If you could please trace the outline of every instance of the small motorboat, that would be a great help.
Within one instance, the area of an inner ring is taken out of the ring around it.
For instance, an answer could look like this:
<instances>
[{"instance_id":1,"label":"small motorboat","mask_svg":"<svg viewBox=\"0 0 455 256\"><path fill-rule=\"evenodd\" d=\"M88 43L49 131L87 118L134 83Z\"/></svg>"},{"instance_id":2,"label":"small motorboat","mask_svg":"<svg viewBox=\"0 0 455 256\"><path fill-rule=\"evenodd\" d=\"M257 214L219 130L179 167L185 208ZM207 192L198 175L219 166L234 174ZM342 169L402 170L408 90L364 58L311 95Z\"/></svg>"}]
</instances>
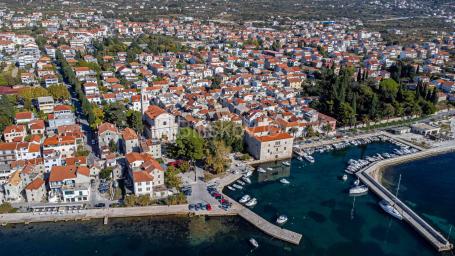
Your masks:
<instances>
[{"instance_id":1,"label":"small motorboat","mask_svg":"<svg viewBox=\"0 0 455 256\"><path fill-rule=\"evenodd\" d=\"M311 163L315 163L315 161L314 157L310 156L312 155L304 154L303 156L305 159L306 160Z\"/></svg>"},{"instance_id":2,"label":"small motorboat","mask_svg":"<svg viewBox=\"0 0 455 256\"><path fill-rule=\"evenodd\" d=\"M280 182L283 184L290 184L290 181L286 180L288 179L283 178L279 180L281 181Z\"/></svg>"},{"instance_id":3,"label":"small motorboat","mask_svg":"<svg viewBox=\"0 0 455 256\"><path fill-rule=\"evenodd\" d=\"M256 170L261 173L266 173L266 170L260 167Z\"/></svg>"},{"instance_id":4,"label":"small motorboat","mask_svg":"<svg viewBox=\"0 0 455 256\"><path fill-rule=\"evenodd\" d=\"M265 168L269 171L273 171L273 168L269 167Z\"/></svg>"},{"instance_id":5,"label":"small motorboat","mask_svg":"<svg viewBox=\"0 0 455 256\"><path fill-rule=\"evenodd\" d=\"M230 186L227 186L228 189L232 191L235 191L236 189Z\"/></svg>"},{"instance_id":6,"label":"small motorboat","mask_svg":"<svg viewBox=\"0 0 455 256\"><path fill-rule=\"evenodd\" d=\"M342 180L345 181L348 179L347 173L346 175L345 173L342 177Z\"/></svg>"},{"instance_id":7,"label":"small motorboat","mask_svg":"<svg viewBox=\"0 0 455 256\"><path fill-rule=\"evenodd\" d=\"M400 214L398 210L393 207L389 202L385 200L381 200L379 203L380 206L383 210L391 215L396 218L400 220L404 219L403 218L402 214Z\"/></svg>"},{"instance_id":8,"label":"small motorboat","mask_svg":"<svg viewBox=\"0 0 455 256\"><path fill-rule=\"evenodd\" d=\"M235 181L240 185L244 186L245 184L246 183L240 180Z\"/></svg>"},{"instance_id":9,"label":"small motorboat","mask_svg":"<svg viewBox=\"0 0 455 256\"><path fill-rule=\"evenodd\" d=\"M360 182L360 180L358 179L356 180L355 180L353 184L355 185L353 186L359 186Z\"/></svg>"},{"instance_id":10,"label":"small motorboat","mask_svg":"<svg viewBox=\"0 0 455 256\"><path fill-rule=\"evenodd\" d=\"M364 194L368 192L368 187L365 185L358 185L360 186L355 186L349 189L349 194L352 195L360 195Z\"/></svg>"},{"instance_id":11,"label":"small motorboat","mask_svg":"<svg viewBox=\"0 0 455 256\"><path fill-rule=\"evenodd\" d=\"M233 184L232 186L237 189L243 189L243 187L242 186L237 184Z\"/></svg>"},{"instance_id":12,"label":"small motorboat","mask_svg":"<svg viewBox=\"0 0 455 256\"><path fill-rule=\"evenodd\" d=\"M253 173L253 171L249 171L243 176L246 177L250 177Z\"/></svg>"},{"instance_id":13,"label":"small motorboat","mask_svg":"<svg viewBox=\"0 0 455 256\"><path fill-rule=\"evenodd\" d=\"M258 242L253 238L250 238L249 241L251 245L255 248L258 248L259 246Z\"/></svg>"},{"instance_id":14,"label":"small motorboat","mask_svg":"<svg viewBox=\"0 0 455 256\"><path fill-rule=\"evenodd\" d=\"M249 195L245 195L238 201L243 204L244 203L248 202L251 198Z\"/></svg>"},{"instance_id":15,"label":"small motorboat","mask_svg":"<svg viewBox=\"0 0 455 256\"><path fill-rule=\"evenodd\" d=\"M288 217L285 215L281 215L277 218L276 223L281 225L286 223L288 221Z\"/></svg>"},{"instance_id":16,"label":"small motorboat","mask_svg":"<svg viewBox=\"0 0 455 256\"><path fill-rule=\"evenodd\" d=\"M281 163L286 166L290 166L291 165L289 161L285 161Z\"/></svg>"},{"instance_id":17,"label":"small motorboat","mask_svg":"<svg viewBox=\"0 0 455 256\"><path fill-rule=\"evenodd\" d=\"M301 161L305 160L300 156L299 157L298 155L297 160Z\"/></svg>"},{"instance_id":18,"label":"small motorboat","mask_svg":"<svg viewBox=\"0 0 455 256\"><path fill-rule=\"evenodd\" d=\"M251 207L255 206L257 203L257 199L255 198L253 198L245 204L246 206Z\"/></svg>"},{"instance_id":19,"label":"small motorboat","mask_svg":"<svg viewBox=\"0 0 455 256\"><path fill-rule=\"evenodd\" d=\"M249 184L251 184L251 182L250 178L249 178L245 176L241 178L243 179L242 180Z\"/></svg>"}]
</instances>

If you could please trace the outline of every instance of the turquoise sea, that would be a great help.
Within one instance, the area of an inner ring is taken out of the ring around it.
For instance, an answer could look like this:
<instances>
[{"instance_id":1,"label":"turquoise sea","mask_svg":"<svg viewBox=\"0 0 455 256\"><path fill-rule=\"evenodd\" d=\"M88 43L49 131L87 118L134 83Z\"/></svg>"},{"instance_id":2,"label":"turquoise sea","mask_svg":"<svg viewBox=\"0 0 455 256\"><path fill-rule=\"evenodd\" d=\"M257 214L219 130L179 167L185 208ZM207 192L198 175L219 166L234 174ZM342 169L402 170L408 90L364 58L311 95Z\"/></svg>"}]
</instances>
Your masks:
<instances>
[{"instance_id":1,"label":"turquoise sea","mask_svg":"<svg viewBox=\"0 0 455 256\"><path fill-rule=\"evenodd\" d=\"M361 197L350 197L347 192L353 181L352 176L344 183L340 178L349 158L359 158L381 152L391 152L395 146L387 143L372 143L372 144L319 154L315 154L316 163L311 164L293 159L291 167L286 167L279 162L266 165L263 167L275 167L273 172L253 174L253 184L249 185L242 191L224 191L236 200L246 193L258 199L258 204L252 210L273 222L279 214L286 214L290 219L283 227L303 234L303 240L299 246L291 245L269 237L240 218L234 217L206 218L202 217L192 218L176 217L112 219L108 225L103 225L102 221L47 223L27 225L11 225L0 228L0 255L218 255L370 255L440 255L407 224L391 218L382 211L377 204L379 199L371 193ZM402 174L399 196L425 218L435 224L437 228L443 232L448 232L451 223L455 224L455 154L448 154L394 167L384 175L383 181L389 189L394 190L399 174ZM261 246L253 251L247 240L251 237L255 237ZM286 186L278 181L284 176L292 183Z\"/></svg>"}]
</instances>

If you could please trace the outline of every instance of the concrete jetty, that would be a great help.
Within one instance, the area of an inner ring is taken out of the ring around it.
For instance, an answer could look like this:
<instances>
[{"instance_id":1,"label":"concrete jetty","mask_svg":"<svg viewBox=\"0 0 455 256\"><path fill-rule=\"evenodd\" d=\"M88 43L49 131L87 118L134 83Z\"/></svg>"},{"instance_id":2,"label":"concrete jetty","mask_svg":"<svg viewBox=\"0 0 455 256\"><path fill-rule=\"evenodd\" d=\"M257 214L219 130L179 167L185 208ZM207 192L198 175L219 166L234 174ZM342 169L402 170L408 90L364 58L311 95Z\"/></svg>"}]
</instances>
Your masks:
<instances>
[{"instance_id":1,"label":"concrete jetty","mask_svg":"<svg viewBox=\"0 0 455 256\"><path fill-rule=\"evenodd\" d=\"M453 249L453 245L439 232L430 225L386 188L377 180L370 175L372 175L376 177L375 172L381 171L386 167L410 161L455 151L455 145L446 147L428 149L413 154L402 156L396 158L384 160L376 163L356 173L356 176L374 192L380 198L389 202L402 214L404 220L407 222L417 231L439 251L447 251Z\"/></svg>"},{"instance_id":2,"label":"concrete jetty","mask_svg":"<svg viewBox=\"0 0 455 256\"><path fill-rule=\"evenodd\" d=\"M298 233L285 229L271 223L249 209L224 194L222 195L232 203L232 207L228 211L234 212L241 217L265 233L277 239L297 245L299 244L302 237L302 235ZM218 181L218 190L222 191L224 187L234 182L242 176L242 174L233 174L224 177Z\"/></svg>"},{"instance_id":3,"label":"concrete jetty","mask_svg":"<svg viewBox=\"0 0 455 256\"><path fill-rule=\"evenodd\" d=\"M298 233L285 229L271 223L258 215L252 211L245 207L240 205L240 209L238 211L239 216L240 216L261 230L265 233L275 238L297 245L299 244L302 237L302 235Z\"/></svg>"}]
</instances>

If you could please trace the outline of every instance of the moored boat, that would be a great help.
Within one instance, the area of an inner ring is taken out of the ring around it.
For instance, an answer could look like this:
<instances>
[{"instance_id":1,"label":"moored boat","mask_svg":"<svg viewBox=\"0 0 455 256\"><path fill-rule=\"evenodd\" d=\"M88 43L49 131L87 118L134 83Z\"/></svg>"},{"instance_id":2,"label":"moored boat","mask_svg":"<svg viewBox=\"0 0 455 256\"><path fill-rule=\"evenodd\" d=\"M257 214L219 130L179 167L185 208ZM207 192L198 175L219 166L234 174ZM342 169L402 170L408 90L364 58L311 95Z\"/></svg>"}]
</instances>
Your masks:
<instances>
[{"instance_id":1,"label":"moored boat","mask_svg":"<svg viewBox=\"0 0 455 256\"><path fill-rule=\"evenodd\" d=\"M279 180L281 181L280 182L283 184L290 184L290 181L286 180L288 179L283 178Z\"/></svg>"},{"instance_id":2,"label":"moored boat","mask_svg":"<svg viewBox=\"0 0 455 256\"><path fill-rule=\"evenodd\" d=\"M266 170L260 167L256 170L261 173L266 173Z\"/></svg>"},{"instance_id":3,"label":"moored boat","mask_svg":"<svg viewBox=\"0 0 455 256\"><path fill-rule=\"evenodd\" d=\"M229 186L227 186L228 189L232 191L236 191L235 190L233 187Z\"/></svg>"},{"instance_id":4,"label":"moored boat","mask_svg":"<svg viewBox=\"0 0 455 256\"><path fill-rule=\"evenodd\" d=\"M243 204L244 203L248 202L251 198L249 195L245 195L238 201Z\"/></svg>"},{"instance_id":5,"label":"moored boat","mask_svg":"<svg viewBox=\"0 0 455 256\"><path fill-rule=\"evenodd\" d=\"M253 198L245 204L246 206L251 207L255 206L257 203L257 199L255 198Z\"/></svg>"},{"instance_id":6,"label":"moored boat","mask_svg":"<svg viewBox=\"0 0 455 256\"><path fill-rule=\"evenodd\" d=\"M285 215L281 215L277 218L276 223L282 225L280 224L284 224L288 221L288 217Z\"/></svg>"},{"instance_id":7,"label":"moored boat","mask_svg":"<svg viewBox=\"0 0 455 256\"><path fill-rule=\"evenodd\" d=\"M291 165L289 161L286 161L281 163L286 166L290 166Z\"/></svg>"},{"instance_id":8,"label":"moored boat","mask_svg":"<svg viewBox=\"0 0 455 256\"><path fill-rule=\"evenodd\" d=\"M398 210L393 207L389 202L385 200L381 200L379 203L379 206L386 212L392 216L400 220L404 219L403 218L402 214L400 214Z\"/></svg>"},{"instance_id":9,"label":"moored boat","mask_svg":"<svg viewBox=\"0 0 455 256\"><path fill-rule=\"evenodd\" d=\"M250 238L249 241L252 246L256 248L260 246L259 245L257 241L253 238Z\"/></svg>"},{"instance_id":10,"label":"moored boat","mask_svg":"<svg viewBox=\"0 0 455 256\"><path fill-rule=\"evenodd\" d=\"M360 184L360 180L358 179L356 180L355 180L353 184L355 185L353 186L358 186Z\"/></svg>"},{"instance_id":11,"label":"moored boat","mask_svg":"<svg viewBox=\"0 0 455 256\"><path fill-rule=\"evenodd\" d=\"M303 156L305 159L306 160L311 163L315 163L315 161L314 157L310 156L312 155L304 154Z\"/></svg>"},{"instance_id":12,"label":"moored boat","mask_svg":"<svg viewBox=\"0 0 455 256\"><path fill-rule=\"evenodd\" d=\"M243 187L242 186L237 184L233 184L232 186L237 189L243 189Z\"/></svg>"},{"instance_id":13,"label":"moored boat","mask_svg":"<svg viewBox=\"0 0 455 256\"><path fill-rule=\"evenodd\" d=\"M348 179L347 173L346 175L345 173L342 177L342 180L345 181Z\"/></svg>"},{"instance_id":14,"label":"moored boat","mask_svg":"<svg viewBox=\"0 0 455 256\"><path fill-rule=\"evenodd\" d=\"M368 192L368 187L365 185L358 185L360 186L355 186L349 189L349 194L352 195L360 195L364 194Z\"/></svg>"},{"instance_id":15,"label":"moored boat","mask_svg":"<svg viewBox=\"0 0 455 256\"><path fill-rule=\"evenodd\" d=\"M242 180L249 184L251 184L251 182L250 178L249 178L245 176L241 178L243 179Z\"/></svg>"}]
</instances>

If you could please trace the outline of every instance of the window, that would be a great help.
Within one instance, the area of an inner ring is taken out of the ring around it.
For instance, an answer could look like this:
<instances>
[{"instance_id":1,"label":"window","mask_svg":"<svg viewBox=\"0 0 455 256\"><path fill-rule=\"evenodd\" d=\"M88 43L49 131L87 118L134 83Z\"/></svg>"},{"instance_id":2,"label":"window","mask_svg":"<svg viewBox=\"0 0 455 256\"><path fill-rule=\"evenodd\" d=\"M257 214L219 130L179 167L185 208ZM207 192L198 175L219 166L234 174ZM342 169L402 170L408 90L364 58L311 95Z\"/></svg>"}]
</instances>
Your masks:
<instances>
[{"instance_id":1,"label":"window","mask_svg":"<svg viewBox=\"0 0 455 256\"><path fill-rule=\"evenodd\" d=\"M163 126L167 125L167 122L165 121L163 121Z\"/></svg>"}]
</instances>

